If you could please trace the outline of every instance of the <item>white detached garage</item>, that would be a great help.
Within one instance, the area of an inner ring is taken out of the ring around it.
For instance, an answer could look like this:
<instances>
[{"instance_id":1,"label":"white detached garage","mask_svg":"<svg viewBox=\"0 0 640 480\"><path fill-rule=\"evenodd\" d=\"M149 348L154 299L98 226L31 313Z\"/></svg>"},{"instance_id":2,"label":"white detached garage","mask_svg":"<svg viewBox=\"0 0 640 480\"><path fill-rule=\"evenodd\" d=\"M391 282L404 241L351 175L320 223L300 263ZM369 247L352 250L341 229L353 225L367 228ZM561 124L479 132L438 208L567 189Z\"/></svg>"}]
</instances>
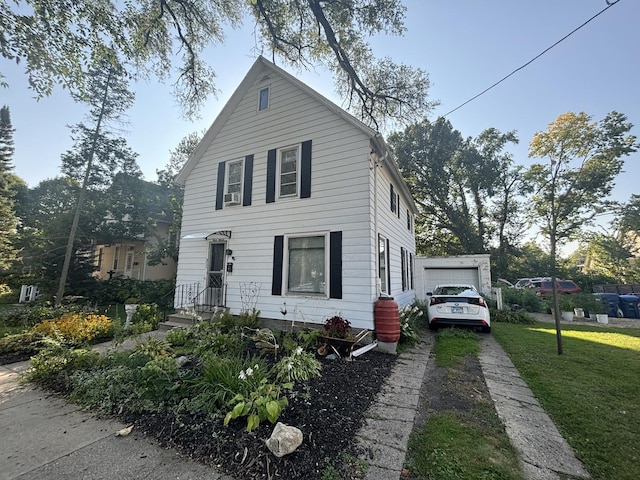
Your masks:
<instances>
[{"instance_id":1,"label":"white detached garage","mask_svg":"<svg viewBox=\"0 0 640 480\"><path fill-rule=\"evenodd\" d=\"M490 256L486 254L476 254L447 257L426 257L416 256L415 261L415 285L416 297L421 300L425 300L427 292L433 291L434 287L440 284L447 283L472 284L483 294L490 296L491 290Z\"/></svg>"}]
</instances>

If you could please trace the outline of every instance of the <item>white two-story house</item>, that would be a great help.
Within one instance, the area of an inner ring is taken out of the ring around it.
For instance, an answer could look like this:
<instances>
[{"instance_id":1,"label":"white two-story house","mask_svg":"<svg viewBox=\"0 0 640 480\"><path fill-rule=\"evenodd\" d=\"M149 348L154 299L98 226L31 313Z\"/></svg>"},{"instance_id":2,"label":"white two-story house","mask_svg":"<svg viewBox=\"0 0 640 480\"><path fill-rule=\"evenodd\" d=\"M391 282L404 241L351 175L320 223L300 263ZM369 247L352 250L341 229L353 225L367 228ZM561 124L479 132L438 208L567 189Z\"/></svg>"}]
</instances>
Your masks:
<instances>
[{"instance_id":1,"label":"white two-story house","mask_svg":"<svg viewBox=\"0 0 640 480\"><path fill-rule=\"evenodd\" d=\"M374 329L374 304L380 296L393 296L401 308L414 300L413 272L415 251L414 224L417 209L382 136L285 71L261 57L257 59L175 180L185 188L177 278L176 307L181 307L187 290L197 305L224 306L234 313L256 306L262 318L320 324L329 316L340 314L356 328Z\"/></svg>"}]
</instances>

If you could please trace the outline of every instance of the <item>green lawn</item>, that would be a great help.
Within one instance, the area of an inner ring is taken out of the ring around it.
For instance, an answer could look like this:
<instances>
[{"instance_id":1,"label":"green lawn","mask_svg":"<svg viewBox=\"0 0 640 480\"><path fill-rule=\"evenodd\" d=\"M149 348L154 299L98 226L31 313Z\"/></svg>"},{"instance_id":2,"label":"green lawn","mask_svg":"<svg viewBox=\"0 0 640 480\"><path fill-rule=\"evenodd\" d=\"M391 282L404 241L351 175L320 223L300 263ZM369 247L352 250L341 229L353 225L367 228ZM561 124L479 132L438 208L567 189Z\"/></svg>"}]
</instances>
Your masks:
<instances>
[{"instance_id":1,"label":"green lawn","mask_svg":"<svg viewBox=\"0 0 640 480\"><path fill-rule=\"evenodd\" d=\"M511 358L522 376L585 466L595 479L640 479L640 329L618 329L575 325L563 326L563 355L558 355L554 325L547 324L523 325L502 323L493 323L493 334Z\"/></svg>"}]
</instances>

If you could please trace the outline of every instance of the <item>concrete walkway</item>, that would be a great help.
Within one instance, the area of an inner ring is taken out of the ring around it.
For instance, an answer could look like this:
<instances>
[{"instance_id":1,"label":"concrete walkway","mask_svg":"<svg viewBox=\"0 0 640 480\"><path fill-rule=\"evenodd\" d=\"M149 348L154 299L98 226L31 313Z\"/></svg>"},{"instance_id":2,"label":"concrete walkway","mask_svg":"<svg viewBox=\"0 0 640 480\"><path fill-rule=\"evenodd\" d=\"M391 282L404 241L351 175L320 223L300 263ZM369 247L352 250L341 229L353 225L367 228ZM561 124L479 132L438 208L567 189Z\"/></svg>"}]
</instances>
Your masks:
<instances>
[{"instance_id":1,"label":"concrete walkway","mask_svg":"<svg viewBox=\"0 0 640 480\"><path fill-rule=\"evenodd\" d=\"M521 467L528 480L548 480L566 478L559 475L586 479L590 476L555 426L527 385L521 378L515 367L502 348L491 335L483 335L481 341L481 351L479 358L485 380L498 415L505 427L506 432L512 444L518 452Z\"/></svg>"},{"instance_id":2,"label":"concrete walkway","mask_svg":"<svg viewBox=\"0 0 640 480\"><path fill-rule=\"evenodd\" d=\"M122 479L188 479L233 480L203 465L180 456L173 451L160 448L154 441L136 432L126 437L116 437L115 433L126 425L110 420L99 420L58 398L18 382L19 377L28 367L28 361L0 367L0 480L73 479L97 480L117 478ZM519 453L524 473L529 480L559 479L561 474L579 478L589 476L530 391L503 350L490 335L482 335L480 360L489 391L512 443ZM366 413L366 422L357 435L357 442L364 448L363 460L369 464L366 480L383 480L400 479L410 434L413 428L434 336L429 332L421 344L400 356L397 363L371 408ZM116 347L104 343L97 348L103 352ZM130 340L117 348L132 348L136 341ZM150 336L161 337L165 332L153 332Z\"/></svg>"}]
</instances>

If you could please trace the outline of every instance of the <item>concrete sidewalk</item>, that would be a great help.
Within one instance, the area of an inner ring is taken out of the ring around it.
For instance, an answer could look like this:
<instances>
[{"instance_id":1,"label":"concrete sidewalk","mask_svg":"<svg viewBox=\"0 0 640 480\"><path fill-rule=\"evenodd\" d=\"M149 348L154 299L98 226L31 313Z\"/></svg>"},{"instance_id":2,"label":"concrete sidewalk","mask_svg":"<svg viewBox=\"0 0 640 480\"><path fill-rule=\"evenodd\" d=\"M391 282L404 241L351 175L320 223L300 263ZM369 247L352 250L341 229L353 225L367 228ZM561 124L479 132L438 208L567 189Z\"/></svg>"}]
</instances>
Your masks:
<instances>
[{"instance_id":1,"label":"concrete sidewalk","mask_svg":"<svg viewBox=\"0 0 640 480\"><path fill-rule=\"evenodd\" d=\"M126 425L112 420L99 420L59 398L18 382L19 377L29 366L28 361L0 367L0 479L12 480L61 479L105 480L110 479L188 479L234 480L208 467L160 447L153 440L135 432L125 437L118 437L114 434ZM505 353L491 335L482 335L480 360L489 391L512 443L519 453L523 470L529 480L548 480L570 477L587 478L588 474L530 391ZM430 331L421 344L400 356L397 363L371 408L366 413L366 421L355 439L364 450L363 460L369 464L366 480L388 480L401 478L409 437L413 428L434 336ZM132 348L137 340L130 340L117 348ZM102 352L111 349L114 345L105 344L98 347ZM158 337L165 333L152 332L151 336Z\"/></svg>"}]
</instances>

